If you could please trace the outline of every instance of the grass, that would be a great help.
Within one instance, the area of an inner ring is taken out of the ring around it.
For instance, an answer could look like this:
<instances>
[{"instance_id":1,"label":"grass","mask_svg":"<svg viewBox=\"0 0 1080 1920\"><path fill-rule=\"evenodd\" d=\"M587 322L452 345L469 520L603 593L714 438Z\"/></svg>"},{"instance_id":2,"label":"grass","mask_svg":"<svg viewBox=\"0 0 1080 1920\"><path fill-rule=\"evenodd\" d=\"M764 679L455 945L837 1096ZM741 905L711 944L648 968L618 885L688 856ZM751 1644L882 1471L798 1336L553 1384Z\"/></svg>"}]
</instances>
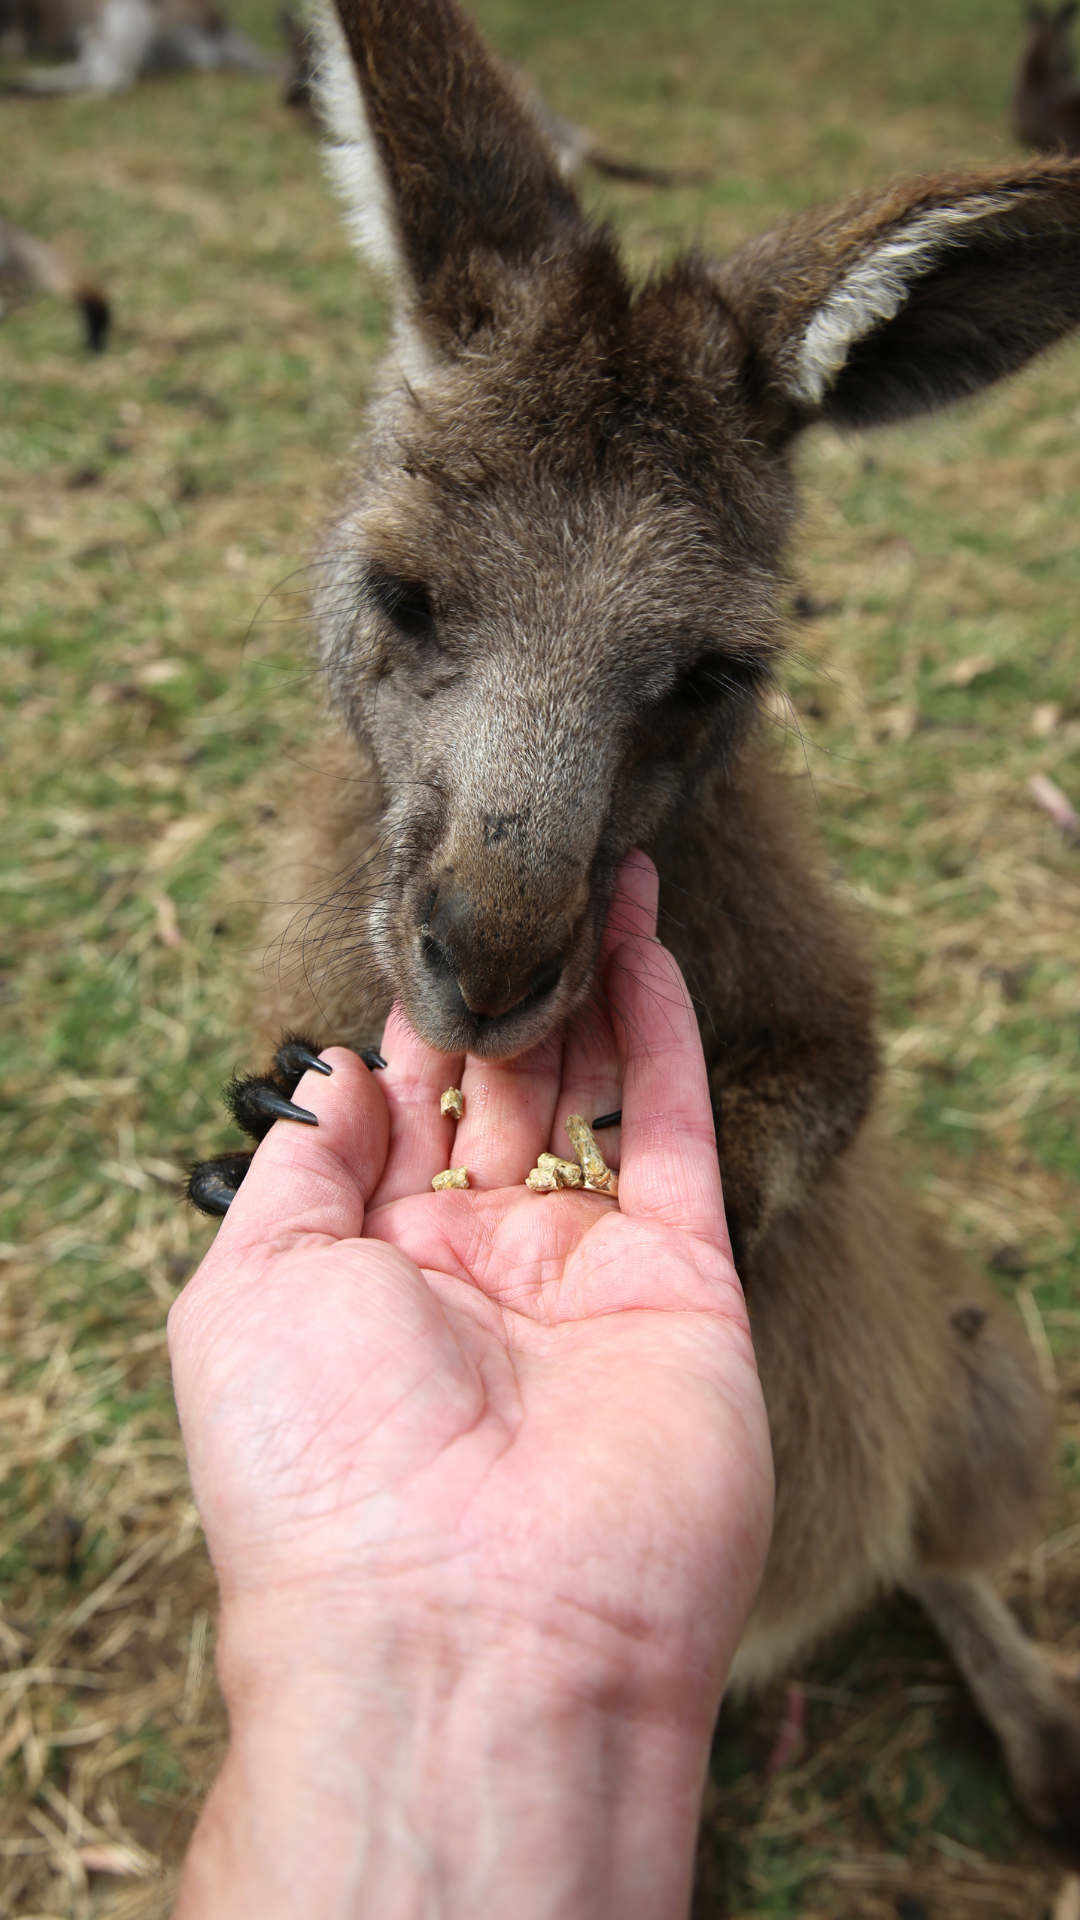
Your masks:
<instances>
[{"instance_id":1,"label":"grass","mask_svg":"<svg viewBox=\"0 0 1080 1920\"><path fill-rule=\"evenodd\" d=\"M86 360L71 311L47 300L13 311L0 328L0 714L5 825L1 849L0 1009L4 1022L0 1551L0 1916L157 1916L221 1742L221 1713L212 1682L213 1585L190 1502L169 1390L163 1316L210 1234L177 1203L180 1168L223 1138L217 1090L245 1049L245 1008L258 967L258 843L317 731L319 696L306 664L303 569L361 413L385 327L378 295L349 257L308 132L260 80L206 74L153 83L116 102L6 100L0 130L3 211L75 253L109 285L118 321L108 354ZM1034 806L1026 781L1041 770L1080 800L1077 587L1080 582L1080 348L1070 346L984 401L926 425L863 439L813 434L800 457L806 512L792 577L817 614L797 622L776 751L808 783L842 881L866 906L881 957L891 1125L903 1138L914 1185L1017 1303L1057 1372L1062 1443L1045 1544L1010 1572L1010 1594L1032 1631L1080 1650L1080 1302L1077 1298L1080 856ZM640 0L486 0L481 17L503 51L525 62L553 107L590 125L610 148L705 179L664 193L586 184L642 271L688 240L719 253L798 207L907 170L1006 158L1016 10L1002 1L756 0L754 7ZM704 1916L1031 1916L1049 1912L1062 1871L1011 1808L995 1752L915 1611L887 1606L796 1676L806 1700L804 1744L784 1773L764 1773L786 1703L783 1689L722 1719L702 1834L697 1910ZM273 9L251 0L235 17L269 41Z\"/></svg>"}]
</instances>

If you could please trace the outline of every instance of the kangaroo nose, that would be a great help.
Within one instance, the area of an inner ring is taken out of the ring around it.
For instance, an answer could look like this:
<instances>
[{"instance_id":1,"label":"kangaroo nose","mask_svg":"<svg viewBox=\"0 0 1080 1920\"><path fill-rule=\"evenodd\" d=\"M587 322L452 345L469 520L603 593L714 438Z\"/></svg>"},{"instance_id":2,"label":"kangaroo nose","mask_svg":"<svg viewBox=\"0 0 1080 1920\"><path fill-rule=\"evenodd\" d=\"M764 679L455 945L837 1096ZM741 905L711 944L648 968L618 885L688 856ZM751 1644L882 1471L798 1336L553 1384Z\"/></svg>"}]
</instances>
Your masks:
<instances>
[{"instance_id":1,"label":"kangaroo nose","mask_svg":"<svg viewBox=\"0 0 1080 1920\"><path fill-rule=\"evenodd\" d=\"M476 901L468 890L445 878L429 901L420 932L422 957L431 974L441 982L448 998L462 1003L477 1020L493 1020L535 1003L552 992L561 977L569 948L555 951L547 943L539 954L532 943L518 947L507 941L505 928L486 929Z\"/></svg>"}]
</instances>

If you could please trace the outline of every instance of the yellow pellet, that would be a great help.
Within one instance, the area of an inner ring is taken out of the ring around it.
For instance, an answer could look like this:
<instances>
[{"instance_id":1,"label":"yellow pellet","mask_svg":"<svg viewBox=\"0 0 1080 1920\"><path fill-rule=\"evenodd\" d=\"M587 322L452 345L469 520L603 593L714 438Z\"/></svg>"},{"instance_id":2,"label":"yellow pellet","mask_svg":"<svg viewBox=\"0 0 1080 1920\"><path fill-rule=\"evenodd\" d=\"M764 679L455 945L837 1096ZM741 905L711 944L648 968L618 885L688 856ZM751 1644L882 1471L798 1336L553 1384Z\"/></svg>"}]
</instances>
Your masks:
<instances>
[{"instance_id":1,"label":"yellow pellet","mask_svg":"<svg viewBox=\"0 0 1080 1920\"><path fill-rule=\"evenodd\" d=\"M585 1189L615 1197L618 1192L618 1176L606 1163L601 1155L591 1128L581 1115L570 1114L565 1121L565 1130L573 1145L583 1172Z\"/></svg>"}]
</instances>

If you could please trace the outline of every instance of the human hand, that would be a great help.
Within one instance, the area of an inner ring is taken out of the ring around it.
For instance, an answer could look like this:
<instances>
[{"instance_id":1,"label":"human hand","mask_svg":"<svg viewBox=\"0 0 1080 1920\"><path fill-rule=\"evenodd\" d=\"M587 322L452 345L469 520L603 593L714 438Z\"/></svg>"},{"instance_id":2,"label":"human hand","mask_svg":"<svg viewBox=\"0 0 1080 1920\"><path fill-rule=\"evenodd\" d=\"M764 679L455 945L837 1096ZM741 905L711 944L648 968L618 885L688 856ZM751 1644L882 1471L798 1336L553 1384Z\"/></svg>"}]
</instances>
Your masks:
<instances>
[{"instance_id":1,"label":"human hand","mask_svg":"<svg viewBox=\"0 0 1080 1920\"><path fill-rule=\"evenodd\" d=\"M235 1718L250 1695L265 1727L268 1673L279 1697L294 1698L296 1633L303 1636L304 1693L334 1720L336 1703L362 1689L365 1716L435 1688L472 1702L453 1724L475 1730L477 1694L503 1693L510 1724L561 1722L572 1699L610 1747L613 1719L634 1735L619 1765L640 1832L644 1763L658 1810L672 1811L656 1756L680 1751L678 1805L694 1807L725 1673L754 1594L767 1542L772 1487L767 1432L742 1299L727 1243L705 1073L692 1010L673 960L652 939L656 877L640 857L624 869L606 975L610 1021L593 1006L556 1041L505 1066L435 1055L393 1017L383 1045L391 1064L378 1085L352 1054L328 1049L333 1078L308 1075L297 1098L319 1113L319 1131L277 1125L262 1145L212 1250L170 1317L176 1387L195 1491L222 1587L223 1679ZM619 1203L576 1192L536 1197L520 1183L542 1149L563 1147L562 1117L619 1103L624 1111ZM432 1173L465 1162L472 1191L431 1193ZM466 1113L457 1128L438 1114L438 1094L460 1084Z\"/></svg>"}]
</instances>

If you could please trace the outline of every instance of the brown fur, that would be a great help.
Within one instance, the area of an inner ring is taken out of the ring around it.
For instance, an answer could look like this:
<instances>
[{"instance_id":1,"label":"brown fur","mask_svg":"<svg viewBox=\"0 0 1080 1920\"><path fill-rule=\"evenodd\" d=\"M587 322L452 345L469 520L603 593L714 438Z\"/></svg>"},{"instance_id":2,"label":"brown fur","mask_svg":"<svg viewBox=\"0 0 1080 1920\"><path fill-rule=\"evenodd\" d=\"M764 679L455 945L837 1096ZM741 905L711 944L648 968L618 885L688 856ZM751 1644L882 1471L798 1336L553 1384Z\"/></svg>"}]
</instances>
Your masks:
<instances>
[{"instance_id":1,"label":"brown fur","mask_svg":"<svg viewBox=\"0 0 1080 1920\"><path fill-rule=\"evenodd\" d=\"M719 268L688 258L634 295L607 236L589 229L534 125L451 0L339 0L390 207L382 257L398 259L396 343L350 497L323 550L316 610L323 664L343 730L306 783L279 844L277 959L263 1024L359 1044L376 1041L393 995L433 1046L503 1058L529 1047L587 997L618 861L635 844L647 848L661 872L661 929L699 1002L732 1235L747 1288L777 1461L777 1520L765 1581L735 1668L739 1685L764 1681L883 1588L902 1585L924 1598L1003 1742L1018 1791L1035 1817L1080 1848L1080 1722L985 1580L1034 1528L1051 1419L1028 1348L992 1293L939 1238L901 1186L872 1118L878 1065L870 968L759 720L758 697L782 649L783 551L794 504L788 451L810 420L894 419L963 395L1010 371L1080 322L1080 169L1063 162L910 182L768 236Z\"/></svg>"},{"instance_id":2,"label":"brown fur","mask_svg":"<svg viewBox=\"0 0 1080 1920\"><path fill-rule=\"evenodd\" d=\"M1080 152L1080 84L1075 75L1069 28L1077 10L1076 0L1067 0L1054 11L1036 3L1029 8L1031 27L1018 69L1013 104L1015 130L1022 141L1045 151Z\"/></svg>"}]
</instances>

